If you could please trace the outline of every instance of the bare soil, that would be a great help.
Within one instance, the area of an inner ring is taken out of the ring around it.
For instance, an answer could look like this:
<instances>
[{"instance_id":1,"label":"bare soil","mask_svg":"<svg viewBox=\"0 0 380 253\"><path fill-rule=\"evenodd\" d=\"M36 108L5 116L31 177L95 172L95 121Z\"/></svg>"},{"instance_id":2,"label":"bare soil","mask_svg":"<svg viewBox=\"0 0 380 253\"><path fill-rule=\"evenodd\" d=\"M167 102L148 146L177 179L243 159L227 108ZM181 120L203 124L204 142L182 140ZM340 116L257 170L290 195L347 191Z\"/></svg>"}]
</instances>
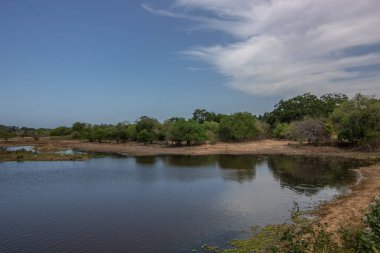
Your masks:
<instances>
[{"instance_id":1,"label":"bare soil","mask_svg":"<svg viewBox=\"0 0 380 253\"><path fill-rule=\"evenodd\" d=\"M342 225L351 225L355 227L362 225L362 220L369 206L380 193L380 165L376 164L368 167L364 167L356 170L359 175L359 180L357 184L351 187L352 193L348 195L338 197L334 201L323 204L317 212L317 213L320 218L319 222L326 225L327 231L334 233L340 229Z\"/></svg>"}]
</instances>

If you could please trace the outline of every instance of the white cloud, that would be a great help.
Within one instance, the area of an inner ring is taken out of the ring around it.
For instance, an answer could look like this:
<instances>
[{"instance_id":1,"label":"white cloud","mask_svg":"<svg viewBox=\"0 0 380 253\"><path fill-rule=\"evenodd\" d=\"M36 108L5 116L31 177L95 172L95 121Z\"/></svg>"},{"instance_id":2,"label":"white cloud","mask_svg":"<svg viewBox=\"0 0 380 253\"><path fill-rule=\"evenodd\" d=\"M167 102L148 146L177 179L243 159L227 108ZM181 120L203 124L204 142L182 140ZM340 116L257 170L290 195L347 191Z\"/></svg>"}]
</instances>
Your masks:
<instances>
[{"instance_id":1,"label":"white cloud","mask_svg":"<svg viewBox=\"0 0 380 253\"><path fill-rule=\"evenodd\" d=\"M235 37L239 41L225 45L218 44L210 47L198 47L185 50L185 54L207 62L216 68L216 70L228 78L230 87L252 94L272 95L277 94L292 94L311 91L320 94L331 92L342 92L350 94L361 92L380 95L380 71L369 73L365 71L350 71L346 69L374 64L380 64L380 50L364 52L367 45L380 44L380 0L374 0L223 0L176 0L168 10L157 10L146 5L142 7L156 14L193 20L204 28L222 31ZM348 53L347 49L359 46L365 49L359 54Z\"/></svg>"}]
</instances>

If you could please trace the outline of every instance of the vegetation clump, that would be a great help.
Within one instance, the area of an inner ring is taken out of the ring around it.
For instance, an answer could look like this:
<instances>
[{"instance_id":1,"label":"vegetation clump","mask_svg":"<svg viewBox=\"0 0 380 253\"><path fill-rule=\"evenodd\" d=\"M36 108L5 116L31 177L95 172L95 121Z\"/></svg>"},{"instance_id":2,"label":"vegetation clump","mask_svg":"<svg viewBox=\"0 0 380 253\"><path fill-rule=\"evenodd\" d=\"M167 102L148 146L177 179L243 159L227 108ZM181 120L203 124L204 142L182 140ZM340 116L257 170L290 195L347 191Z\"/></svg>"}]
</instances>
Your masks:
<instances>
[{"instance_id":1,"label":"vegetation clump","mask_svg":"<svg viewBox=\"0 0 380 253\"><path fill-rule=\"evenodd\" d=\"M27 161L71 161L86 160L90 158L90 156L86 154L71 154L49 153L39 153L31 151L20 150L16 151L8 151L1 149L0 150L0 162L16 161L20 162Z\"/></svg>"},{"instance_id":2,"label":"vegetation clump","mask_svg":"<svg viewBox=\"0 0 380 253\"><path fill-rule=\"evenodd\" d=\"M376 253L380 251L380 201L378 198L371 206L364 219L363 225L359 227L354 227L350 225L342 226L339 231L338 238L334 234L327 231L325 225L315 224L309 219L305 217L305 212L300 211L296 203L291 213L291 223L275 225L269 225L257 231L255 230L250 238L241 240L234 240L230 242L231 248L225 249L221 249L215 246L203 245L202 248L207 251L221 253L240 253L263 252L305 253L362 253L371 252Z\"/></svg>"}]
</instances>

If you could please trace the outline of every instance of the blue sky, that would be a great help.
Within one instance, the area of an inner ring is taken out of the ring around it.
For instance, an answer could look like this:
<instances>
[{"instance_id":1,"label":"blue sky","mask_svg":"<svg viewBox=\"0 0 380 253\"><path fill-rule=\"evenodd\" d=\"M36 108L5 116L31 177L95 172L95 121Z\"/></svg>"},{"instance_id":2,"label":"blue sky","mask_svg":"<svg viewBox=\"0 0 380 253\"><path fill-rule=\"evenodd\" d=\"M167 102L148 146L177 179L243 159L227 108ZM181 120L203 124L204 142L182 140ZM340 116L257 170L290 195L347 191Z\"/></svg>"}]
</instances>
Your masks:
<instances>
[{"instance_id":1,"label":"blue sky","mask_svg":"<svg viewBox=\"0 0 380 253\"><path fill-rule=\"evenodd\" d=\"M247 1L183 0L164 1L78 0L53 1L49 0L1 0L0 8L0 124L39 127L54 127L80 121L92 123L114 123L127 120L132 122L142 115L150 115L161 120L174 116L190 117L193 109L202 108L223 113L246 111L258 114L271 110L278 99L309 91L321 94L332 92L344 92L352 94L358 91L378 95L380 60L380 35L376 32L379 25L379 0L365 0L355 6L356 1L329 0L328 9L337 8L348 1L353 5L341 14L332 14L323 4L314 4L308 0L290 1L301 3L289 5L290 0L280 0L280 7L266 0ZM311 3L316 18L304 20L304 26L297 26L299 20L292 18L295 12L302 14L304 9L310 10Z\"/></svg>"}]
</instances>

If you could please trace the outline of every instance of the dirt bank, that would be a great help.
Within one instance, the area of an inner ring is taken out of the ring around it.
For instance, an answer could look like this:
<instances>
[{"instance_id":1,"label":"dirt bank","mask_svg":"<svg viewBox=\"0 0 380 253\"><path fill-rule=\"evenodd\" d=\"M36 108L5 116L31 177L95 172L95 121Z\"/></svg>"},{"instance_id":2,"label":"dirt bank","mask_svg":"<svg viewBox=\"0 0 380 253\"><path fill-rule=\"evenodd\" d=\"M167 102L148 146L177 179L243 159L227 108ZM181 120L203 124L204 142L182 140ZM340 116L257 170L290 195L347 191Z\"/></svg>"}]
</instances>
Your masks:
<instances>
[{"instance_id":1,"label":"dirt bank","mask_svg":"<svg viewBox=\"0 0 380 253\"><path fill-rule=\"evenodd\" d=\"M364 167L356 170L360 175L360 181L351 188L352 193L348 195L339 197L335 200L331 202L323 204L317 213L320 218L320 222L327 225L327 230L330 232L335 232L339 230L341 225L350 225L357 226L362 224L362 219L366 212L371 202L373 202L375 197L380 196L380 165L376 164L368 167Z\"/></svg>"}]
</instances>

